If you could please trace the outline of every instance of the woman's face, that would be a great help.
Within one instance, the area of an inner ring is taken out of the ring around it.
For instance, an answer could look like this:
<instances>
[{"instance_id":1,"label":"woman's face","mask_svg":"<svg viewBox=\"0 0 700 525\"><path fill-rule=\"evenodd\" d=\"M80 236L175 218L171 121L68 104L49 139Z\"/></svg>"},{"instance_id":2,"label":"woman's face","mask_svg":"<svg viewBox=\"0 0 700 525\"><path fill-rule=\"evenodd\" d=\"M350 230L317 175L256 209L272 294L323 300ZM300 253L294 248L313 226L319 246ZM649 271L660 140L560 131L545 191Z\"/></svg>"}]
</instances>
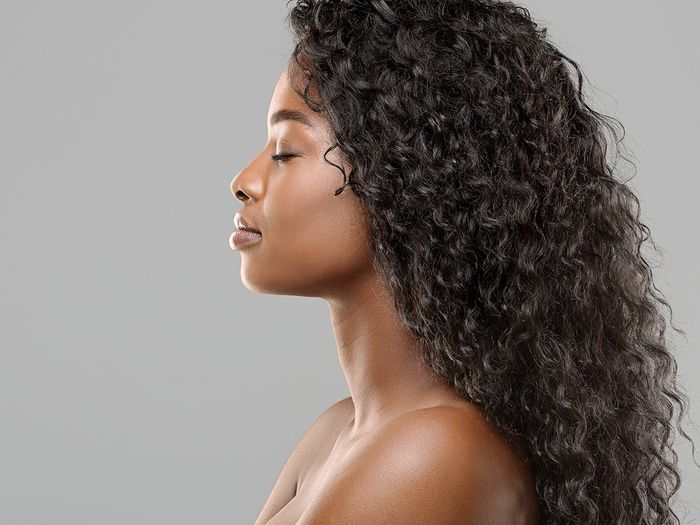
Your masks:
<instances>
[{"instance_id":1,"label":"woman's face","mask_svg":"<svg viewBox=\"0 0 700 525\"><path fill-rule=\"evenodd\" d=\"M255 242L233 248L241 253L241 279L246 287L256 292L291 295L327 297L350 285L371 269L367 223L361 211L359 201L348 185L338 197L333 194L344 182L342 171L324 161L323 154L334 141L327 120L311 110L290 87L286 68L278 79L267 114L268 140L262 150L236 175L231 183L231 191L243 204L240 214L249 225L261 231L262 237ZM307 119L311 126L289 119L270 124L270 120L281 109L297 111ZM348 174L351 168L342 162L337 147L327 154L328 160L343 167ZM270 156L283 153L295 155L284 160L274 161Z\"/></svg>"}]
</instances>

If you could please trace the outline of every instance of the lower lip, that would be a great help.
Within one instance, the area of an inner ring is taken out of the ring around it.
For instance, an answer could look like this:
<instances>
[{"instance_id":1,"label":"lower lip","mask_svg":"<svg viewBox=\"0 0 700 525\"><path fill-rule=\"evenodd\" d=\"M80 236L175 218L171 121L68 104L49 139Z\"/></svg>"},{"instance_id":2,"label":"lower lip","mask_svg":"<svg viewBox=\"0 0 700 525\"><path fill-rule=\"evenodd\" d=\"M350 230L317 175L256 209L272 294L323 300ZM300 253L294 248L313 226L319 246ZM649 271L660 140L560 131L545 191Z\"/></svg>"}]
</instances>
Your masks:
<instances>
[{"instance_id":1,"label":"lower lip","mask_svg":"<svg viewBox=\"0 0 700 525\"><path fill-rule=\"evenodd\" d=\"M262 239L262 234L244 230L235 230L232 234L230 238L230 246L235 249L255 243Z\"/></svg>"}]
</instances>

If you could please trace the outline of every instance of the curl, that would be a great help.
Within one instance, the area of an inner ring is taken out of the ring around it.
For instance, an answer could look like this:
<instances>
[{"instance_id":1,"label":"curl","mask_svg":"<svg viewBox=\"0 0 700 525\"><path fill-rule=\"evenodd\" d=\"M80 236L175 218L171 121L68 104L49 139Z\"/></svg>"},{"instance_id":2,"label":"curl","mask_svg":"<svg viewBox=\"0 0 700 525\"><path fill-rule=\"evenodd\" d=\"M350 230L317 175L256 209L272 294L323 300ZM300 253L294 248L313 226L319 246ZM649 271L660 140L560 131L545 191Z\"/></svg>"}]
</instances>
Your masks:
<instances>
[{"instance_id":1,"label":"curl","mask_svg":"<svg viewBox=\"0 0 700 525\"><path fill-rule=\"evenodd\" d=\"M640 220L639 200L608 156L608 146L621 144L612 119L590 108L582 95L583 75L577 63L556 49L525 9L510 2L449 0L298 0L287 16L297 40L289 62L306 86L293 87L314 111L322 112L331 125L340 152L352 167L343 187L350 185L368 214L374 266L386 285L402 322L421 344L421 356L429 366L463 396L481 407L509 440L524 445L535 474L542 523L679 524L669 502L681 483L672 437L674 406L679 406L678 427L687 440L680 422L689 400L676 380L676 362L665 336L666 320L661 307L671 307L653 283L653 270L640 250L651 232Z\"/></svg>"}]
</instances>

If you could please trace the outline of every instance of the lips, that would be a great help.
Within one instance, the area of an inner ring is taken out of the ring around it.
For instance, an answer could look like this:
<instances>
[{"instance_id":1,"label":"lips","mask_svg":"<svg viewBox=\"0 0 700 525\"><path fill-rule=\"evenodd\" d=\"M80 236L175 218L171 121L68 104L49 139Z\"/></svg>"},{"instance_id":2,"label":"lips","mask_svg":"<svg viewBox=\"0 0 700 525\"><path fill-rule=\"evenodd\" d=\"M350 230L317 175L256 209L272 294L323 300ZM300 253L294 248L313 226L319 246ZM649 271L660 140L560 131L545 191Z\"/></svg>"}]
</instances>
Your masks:
<instances>
[{"instance_id":1,"label":"lips","mask_svg":"<svg viewBox=\"0 0 700 525\"><path fill-rule=\"evenodd\" d=\"M254 226L250 221L246 219L238 212L234 215L234 222L238 230L248 231L256 233L261 234L260 230L254 227Z\"/></svg>"}]
</instances>

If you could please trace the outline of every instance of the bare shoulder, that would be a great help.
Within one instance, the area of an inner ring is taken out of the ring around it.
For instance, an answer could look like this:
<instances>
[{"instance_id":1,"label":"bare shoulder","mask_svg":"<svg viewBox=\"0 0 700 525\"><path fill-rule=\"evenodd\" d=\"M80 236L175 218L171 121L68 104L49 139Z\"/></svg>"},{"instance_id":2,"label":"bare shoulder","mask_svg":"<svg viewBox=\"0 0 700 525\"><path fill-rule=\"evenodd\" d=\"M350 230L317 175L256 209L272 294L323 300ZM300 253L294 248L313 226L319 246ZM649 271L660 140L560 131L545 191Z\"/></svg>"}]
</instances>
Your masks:
<instances>
[{"instance_id":1,"label":"bare shoulder","mask_svg":"<svg viewBox=\"0 0 700 525\"><path fill-rule=\"evenodd\" d=\"M266 523L296 495L298 480L301 473L309 458L327 439L328 434L345 422L353 412L354 406L351 398L348 397L334 403L322 412L311 424L299 440L286 461L255 523L257 525Z\"/></svg>"},{"instance_id":2,"label":"bare shoulder","mask_svg":"<svg viewBox=\"0 0 700 525\"><path fill-rule=\"evenodd\" d=\"M537 498L533 473L526 457L526 453L519 445L508 443L504 437L487 418L485 412L479 407L470 404L468 409L448 407L428 409L414 413L411 418L396 423L398 428L403 427L417 446L437 445L437 449L429 451L426 461L446 465L448 473L455 476L453 486L466 497L467 508L464 515L473 518L471 522L496 524L503 523L528 525L539 522ZM416 430L410 431L407 426L415 426Z\"/></svg>"},{"instance_id":3,"label":"bare shoulder","mask_svg":"<svg viewBox=\"0 0 700 525\"><path fill-rule=\"evenodd\" d=\"M432 407L407 413L383 427L360 454L345 468L325 484L298 521L298 525L314 525L350 522L357 524L403 523L407 525L425 523L458 524L516 524L529 525L537 523L537 508L532 479L518 452L503 441L478 411L451 407Z\"/></svg>"}]
</instances>

